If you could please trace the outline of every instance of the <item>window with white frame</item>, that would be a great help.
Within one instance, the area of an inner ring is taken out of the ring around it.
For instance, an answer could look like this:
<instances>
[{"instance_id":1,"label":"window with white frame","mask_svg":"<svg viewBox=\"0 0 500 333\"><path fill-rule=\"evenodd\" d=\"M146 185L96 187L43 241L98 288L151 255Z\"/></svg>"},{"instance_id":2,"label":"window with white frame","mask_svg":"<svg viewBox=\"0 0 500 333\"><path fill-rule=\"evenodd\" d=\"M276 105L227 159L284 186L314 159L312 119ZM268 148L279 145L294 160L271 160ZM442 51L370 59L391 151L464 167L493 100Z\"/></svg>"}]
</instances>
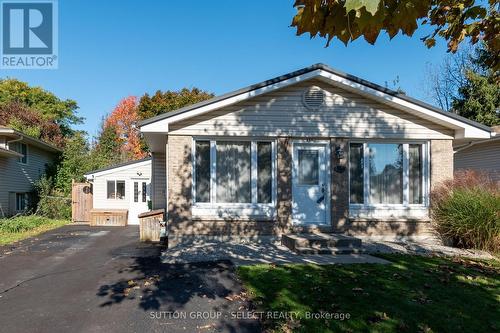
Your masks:
<instances>
[{"instance_id":1,"label":"window with white frame","mask_svg":"<svg viewBox=\"0 0 500 333\"><path fill-rule=\"evenodd\" d=\"M125 181L123 180L108 180L107 183L107 199L116 199L121 200L125 199Z\"/></svg>"},{"instance_id":2,"label":"window with white frame","mask_svg":"<svg viewBox=\"0 0 500 333\"><path fill-rule=\"evenodd\" d=\"M22 154L23 156L19 158L18 162L23 164L27 164L28 162L28 152L27 145L24 143L18 142L14 142L12 145L11 149L16 152Z\"/></svg>"},{"instance_id":3,"label":"window with white frame","mask_svg":"<svg viewBox=\"0 0 500 333\"><path fill-rule=\"evenodd\" d=\"M349 166L350 204L370 206L385 205L425 205L426 190L428 181L425 176L428 170L426 153L427 149L427 143L418 143L368 142L360 143L352 142L349 148Z\"/></svg>"},{"instance_id":4,"label":"window with white frame","mask_svg":"<svg viewBox=\"0 0 500 333\"><path fill-rule=\"evenodd\" d=\"M247 204L272 204L274 200L274 186L275 176L274 165L275 145L272 141L226 140L205 140L201 139L194 142L193 165L194 170L193 195L196 204L219 204L224 205Z\"/></svg>"}]
</instances>

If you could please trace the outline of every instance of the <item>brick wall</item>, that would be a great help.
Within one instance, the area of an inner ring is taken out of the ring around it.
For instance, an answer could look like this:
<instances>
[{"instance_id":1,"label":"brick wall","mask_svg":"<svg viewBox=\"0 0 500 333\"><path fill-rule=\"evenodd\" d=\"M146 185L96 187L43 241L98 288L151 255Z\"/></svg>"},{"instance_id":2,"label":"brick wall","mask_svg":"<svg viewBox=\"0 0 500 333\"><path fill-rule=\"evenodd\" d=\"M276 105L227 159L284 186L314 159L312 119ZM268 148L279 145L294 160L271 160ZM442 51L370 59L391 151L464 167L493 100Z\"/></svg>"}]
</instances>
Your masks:
<instances>
[{"instance_id":1,"label":"brick wall","mask_svg":"<svg viewBox=\"0 0 500 333\"><path fill-rule=\"evenodd\" d=\"M192 139L190 136L169 136L168 141L168 161L167 165L168 173L168 218L170 231L175 232L181 231L185 224L191 222L191 208L192 202L191 198L192 186L192 163L191 159Z\"/></svg>"},{"instance_id":2,"label":"brick wall","mask_svg":"<svg viewBox=\"0 0 500 333\"><path fill-rule=\"evenodd\" d=\"M347 138L331 138L330 142L331 156L331 217L332 226L334 230L342 230L348 221L349 209L349 179L348 160L349 146ZM344 150L344 158L339 160L336 156L335 151L337 147Z\"/></svg>"},{"instance_id":3,"label":"brick wall","mask_svg":"<svg viewBox=\"0 0 500 333\"><path fill-rule=\"evenodd\" d=\"M448 179L453 178L453 153L452 140L431 140L430 147L430 170L431 190L437 187L442 182Z\"/></svg>"},{"instance_id":4,"label":"brick wall","mask_svg":"<svg viewBox=\"0 0 500 333\"><path fill-rule=\"evenodd\" d=\"M282 232L287 232L291 228L292 220L292 181L291 183L292 175L292 147L291 138L281 138L277 139L277 221L277 226L276 224L277 233Z\"/></svg>"}]
</instances>

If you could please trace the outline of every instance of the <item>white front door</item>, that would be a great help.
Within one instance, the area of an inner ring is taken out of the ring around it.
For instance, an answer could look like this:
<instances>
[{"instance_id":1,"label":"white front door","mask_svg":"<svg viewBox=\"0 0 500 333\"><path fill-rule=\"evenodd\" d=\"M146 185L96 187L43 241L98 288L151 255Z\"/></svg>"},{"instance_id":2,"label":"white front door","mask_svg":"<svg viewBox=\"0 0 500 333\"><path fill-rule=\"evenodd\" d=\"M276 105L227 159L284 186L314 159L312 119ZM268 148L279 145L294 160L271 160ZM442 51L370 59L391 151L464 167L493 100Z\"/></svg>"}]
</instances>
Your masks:
<instances>
[{"instance_id":1,"label":"white front door","mask_svg":"<svg viewBox=\"0 0 500 333\"><path fill-rule=\"evenodd\" d=\"M150 180L146 178L137 178L131 179L130 194L130 202L128 216L128 224L139 224L138 214L148 211L148 202L150 199Z\"/></svg>"},{"instance_id":2,"label":"white front door","mask_svg":"<svg viewBox=\"0 0 500 333\"><path fill-rule=\"evenodd\" d=\"M330 201L329 192L329 151L327 143L301 143L297 142L293 144L292 193L292 215L293 223L298 224L308 224L319 225L328 223Z\"/></svg>"}]
</instances>

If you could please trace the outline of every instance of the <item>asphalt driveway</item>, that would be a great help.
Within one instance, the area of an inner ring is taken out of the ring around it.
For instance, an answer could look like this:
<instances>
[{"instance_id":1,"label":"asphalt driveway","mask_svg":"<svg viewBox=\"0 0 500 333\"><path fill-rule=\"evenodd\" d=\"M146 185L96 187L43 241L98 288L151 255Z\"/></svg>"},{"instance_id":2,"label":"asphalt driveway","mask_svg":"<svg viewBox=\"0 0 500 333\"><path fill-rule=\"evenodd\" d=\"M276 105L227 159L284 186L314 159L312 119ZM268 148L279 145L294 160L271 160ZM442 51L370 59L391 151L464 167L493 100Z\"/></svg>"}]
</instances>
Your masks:
<instances>
[{"instance_id":1,"label":"asphalt driveway","mask_svg":"<svg viewBox=\"0 0 500 333\"><path fill-rule=\"evenodd\" d=\"M0 247L0 332L7 332L234 332L260 332L259 321L244 318L245 311L251 310L234 272L234 268L229 261L205 262L190 264L165 264L160 261L160 249L153 245L138 243L138 227L99 228L84 226L65 226L32 239L28 239L13 247Z\"/></svg>"}]
</instances>

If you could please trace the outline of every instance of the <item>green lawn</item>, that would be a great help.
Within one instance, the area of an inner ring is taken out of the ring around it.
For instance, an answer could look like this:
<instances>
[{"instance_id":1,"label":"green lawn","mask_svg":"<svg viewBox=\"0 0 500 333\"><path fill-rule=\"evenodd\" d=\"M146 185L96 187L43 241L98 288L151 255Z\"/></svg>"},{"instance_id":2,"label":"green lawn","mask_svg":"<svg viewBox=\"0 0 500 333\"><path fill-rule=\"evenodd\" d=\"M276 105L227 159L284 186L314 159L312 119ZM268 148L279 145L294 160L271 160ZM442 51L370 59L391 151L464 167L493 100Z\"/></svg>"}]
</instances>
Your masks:
<instances>
[{"instance_id":1,"label":"green lawn","mask_svg":"<svg viewBox=\"0 0 500 333\"><path fill-rule=\"evenodd\" d=\"M23 216L7 219L0 219L0 245L5 245L27 238L31 237L52 229L57 228L70 222L66 220L55 220L39 216L30 215L28 216Z\"/></svg>"},{"instance_id":2,"label":"green lawn","mask_svg":"<svg viewBox=\"0 0 500 333\"><path fill-rule=\"evenodd\" d=\"M264 321L265 327L271 331L288 332L470 332L498 332L500 328L500 263L496 261L477 261L468 259L412 256L406 255L383 255L382 257L393 262L389 265L371 264L337 265L320 266L314 265L291 265L279 266L269 265L247 266L238 268L238 273L258 311L271 311L296 312L299 319L291 318ZM307 313L339 314L349 315L350 319L305 319Z\"/></svg>"}]
</instances>

